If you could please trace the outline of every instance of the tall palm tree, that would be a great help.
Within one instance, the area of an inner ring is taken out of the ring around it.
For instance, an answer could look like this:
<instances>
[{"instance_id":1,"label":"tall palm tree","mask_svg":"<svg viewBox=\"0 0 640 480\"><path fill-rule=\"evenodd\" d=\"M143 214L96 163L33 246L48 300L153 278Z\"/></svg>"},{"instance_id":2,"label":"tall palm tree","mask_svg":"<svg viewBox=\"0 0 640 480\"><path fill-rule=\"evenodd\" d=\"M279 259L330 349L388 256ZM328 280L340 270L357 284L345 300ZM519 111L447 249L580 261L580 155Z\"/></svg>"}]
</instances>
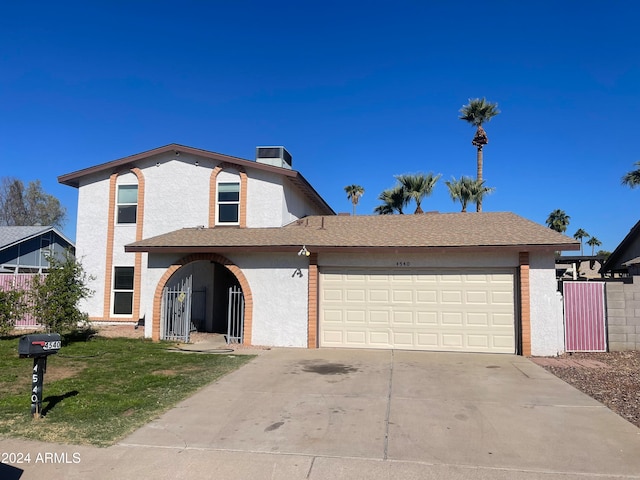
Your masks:
<instances>
[{"instance_id":1,"label":"tall palm tree","mask_svg":"<svg viewBox=\"0 0 640 480\"><path fill-rule=\"evenodd\" d=\"M399 214L403 214L403 208L408 204L409 200L404 191L401 185L395 185L397 186L385 190L379 195L378 199L384 203L378 206L374 209L374 213L382 215L385 214L392 214L396 212Z\"/></svg>"},{"instance_id":2,"label":"tall palm tree","mask_svg":"<svg viewBox=\"0 0 640 480\"><path fill-rule=\"evenodd\" d=\"M482 209L482 201L484 196L493 192L496 189L493 187L488 187L483 184L486 183L482 180L474 180L470 186L471 194L471 200L476 203L476 211L481 213Z\"/></svg>"},{"instance_id":3,"label":"tall palm tree","mask_svg":"<svg viewBox=\"0 0 640 480\"><path fill-rule=\"evenodd\" d=\"M343 188L347 194L347 198L352 202L353 210L353 215L356 216L356 207L359 201L359 199L364 193L364 189L361 185L352 184Z\"/></svg>"},{"instance_id":4,"label":"tall palm tree","mask_svg":"<svg viewBox=\"0 0 640 480\"><path fill-rule=\"evenodd\" d=\"M547 226L552 229L560 233L565 232L569 224L570 218L563 210L557 209L550 213L546 221Z\"/></svg>"},{"instance_id":5,"label":"tall palm tree","mask_svg":"<svg viewBox=\"0 0 640 480\"><path fill-rule=\"evenodd\" d=\"M453 180L445 182L449 190L450 195L453 201L460 201L462 208L461 212L467 212L467 204L470 202L476 202L477 206L479 198L481 200L484 195L493 192L494 188L485 186L483 181L478 181L466 176L462 176L458 181L453 176Z\"/></svg>"},{"instance_id":6,"label":"tall palm tree","mask_svg":"<svg viewBox=\"0 0 640 480\"><path fill-rule=\"evenodd\" d=\"M595 248L596 246L600 246L603 244L595 237L591 237L586 243L590 246L592 247L592 256L596 255L595 254Z\"/></svg>"},{"instance_id":7,"label":"tall palm tree","mask_svg":"<svg viewBox=\"0 0 640 480\"><path fill-rule=\"evenodd\" d=\"M629 172L622 177L622 184L631 187L629 188L634 188L640 186L640 165L640 161L634 163L635 166L639 167L638 169Z\"/></svg>"},{"instance_id":8,"label":"tall palm tree","mask_svg":"<svg viewBox=\"0 0 640 480\"><path fill-rule=\"evenodd\" d=\"M427 174L406 174L396 176L402 190L407 198L407 202L411 200L415 200L416 206L415 214L423 213L421 206L421 201L426 197L430 196L437 181L441 175L434 175L432 172Z\"/></svg>"},{"instance_id":9,"label":"tall palm tree","mask_svg":"<svg viewBox=\"0 0 640 480\"><path fill-rule=\"evenodd\" d=\"M463 106L460 111L461 115L459 118L466 121L477 128L472 143L477 149L477 174L476 181L483 181L483 148L488 142L488 138L486 133L482 126L485 123L489 122L492 118L500 113L498 109L498 104L489 102L484 98L469 99L469 103ZM482 202L481 199L477 204L477 212L482 211Z\"/></svg>"},{"instance_id":10,"label":"tall palm tree","mask_svg":"<svg viewBox=\"0 0 640 480\"><path fill-rule=\"evenodd\" d=\"M586 231L581 228L577 230L573 236L574 238L575 239L580 241L581 253L582 256L583 254L583 239L585 238L589 238L590 236Z\"/></svg>"}]
</instances>

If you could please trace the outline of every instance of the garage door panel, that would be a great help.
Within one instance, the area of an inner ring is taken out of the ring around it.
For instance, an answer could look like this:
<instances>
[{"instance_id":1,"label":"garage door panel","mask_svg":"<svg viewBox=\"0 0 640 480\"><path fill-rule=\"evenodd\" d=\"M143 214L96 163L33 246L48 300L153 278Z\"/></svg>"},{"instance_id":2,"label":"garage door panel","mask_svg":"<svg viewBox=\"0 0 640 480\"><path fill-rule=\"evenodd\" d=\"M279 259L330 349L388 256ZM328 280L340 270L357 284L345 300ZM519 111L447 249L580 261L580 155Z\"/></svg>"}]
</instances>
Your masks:
<instances>
[{"instance_id":1,"label":"garage door panel","mask_svg":"<svg viewBox=\"0 0 640 480\"><path fill-rule=\"evenodd\" d=\"M513 326L513 316L505 313L506 314L493 313L491 316L491 325L496 326L510 327Z\"/></svg>"},{"instance_id":2,"label":"garage door panel","mask_svg":"<svg viewBox=\"0 0 640 480\"><path fill-rule=\"evenodd\" d=\"M348 324L362 324L362 325L366 324L366 310L346 310L344 317Z\"/></svg>"},{"instance_id":3,"label":"garage door panel","mask_svg":"<svg viewBox=\"0 0 640 480\"><path fill-rule=\"evenodd\" d=\"M368 290L369 302L374 303L381 303L388 304L390 299L390 291L387 289L381 290L383 289L373 288Z\"/></svg>"},{"instance_id":4,"label":"garage door panel","mask_svg":"<svg viewBox=\"0 0 640 480\"><path fill-rule=\"evenodd\" d=\"M415 343L414 334L411 332L394 332L392 337L393 339L393 343L394 347L399 348L408 348L412 347Z\"/></svg>"},{"instance_id":5,"label":"garage door panel","mask_svg":"<svg viewBox=\"0 0 640 480\"><path fill-rule=\"evenodd\" d=\"M395 310L391 312L392 324L395 328L397 326L400 327L413 326L414 322L414 311L409 311Z\"/></svg>"},{"instance_id":6,"label":"garage door panel","mask_svg":"<svg viewBox=\"0 0 640 480\"><path fill-rule=\"evenodd\" d=\"M485 291L479 291L476 290L472 291L467 291L465 301L468 304L488 305L489 301L489 292Z\"/></svg>"},{"instance_id":7,"label":"garage door panel","mask_svg":"<svg viewBox=\"0 0 640 480\"><path fill-rule=\"evenodd\" d=\"M470 326L483 326L487 327L491 325L490 319L490 315L485 312L469 312L466 317L467 319L466 323Z\"/></svg>"},{"instance_id":8,"label":"garage door panel","mask_svg":"<svg viewBox=\"0 0 640 480\"><path fill-rule=\"evenodd\" d=\"M391 296L394 304L403 303L413 303L414 299L412 290L400 289L396 290L392 290Z\"/></svg>"},{"instance_id":9,"label":"garage door panel","mask_svg":"<svg viewBox=\"0 0 640 480\"><path fill-rule=\"evenodd\" d=\"M426 304L430 304L434 305L438 303L438 296L436 290L427 290L420 288L416 291L416 299L417 303Z\"/></svg>"},{"instance_id":10,"label":"garage door panel","mask_svg":"<svg viewBox=\"0 0 640 480\"><path fill-rule=\"evenodd\" d=\"M346 342L355 346L367 346L367 332L364 330L359 330L351 329L346 331L344 337Z\"/></svg>"},{"instance_id":11,"label":"garage door panel","mask_svg":"<svg viewBox=\"0 0 640 480\"><path fill-rule=\"evenodd\" d=\"M391 326L391 310L369 310L369 320L370 324L375 325L382 325Z\"/></svg>"},{"instance_id":12,"label":"garage door panel","mask_svg":"<svg viewBox=\"0 0 640 480\"><path fill-rule=\"evenodd\" d=\"M438 349L439 345L439 335L436 333L416 333L416 342L415 346L419 349L423 349L434 350Z\"/></svg>"},{"instance_id":13,"label":"garage door panel","mask_svg":"<svg viewBox=\"0 0 640 480\"><path fill-rule=\"evenodd\" d=\"M326 269L320 268L320 346L367 348L388 348L515 353L515 331L514 273L505 271L444 271L436 272L425 269L395 271L370 269Z\"/></svg>"},{"instance_id":14,"label":"garage door panel","mask_svg":"<svg viewBox=\"0 0 640 480\"><path fill-rule=\"evenodd\" d=\"M369 332L369 346L376 346L384 348L390 348L392 344L391 341L391 332L388 330L373 330Z\"/></svg>"},{"instance_id":15,"label":"garage door panel","mask_svg":"<svg viewBox=\"0 0 640 480\"><path fill-rule=\"evenodd\" d=\"M463 296L462 291L458 290L441 290L440 302L444 304L454 304L458 305L462 304L462 300Z\"/></svg>"},{"instance_id":16,"label":"garage door panel","mask_svg":"<svg viewBox=\"0 0 640 480\"><path fill-rule=\"evenodd\" d=\"M344 297L346 301L350 303L355 302L364 302L366 297L365 289L348 289L345 293Z\"/></svg>"},{"instance_id":17,"label":"garage door panel","mask_svg":"<svg viewBox=\"0 0 640 480\"><path fill-rule=\"evenodd\" d=\"M330 288L326 288L322 294L322 300L325 302L336 302L341 303L343 298L343 294L342 290Z\"/></svg>"},{"instance_id":18,"label":"garage door panel","mask_svg":"<svg viewBox=\"0 0 640 480\"><path fill-rule=\"evenodd\" d=\"M327 323L333 323L342 324L343 320L343 310L337 310L325 309L324 312L324 322Z\"/></svg>"},{"instance_id":19,"label":"garage door panel","mask_svg":"<svg viewBox=\"0 0 640 480\"><path fill-rule=\"evenodd\" d=\"M416 314L416 323L419 327L421 325L425 326L434 326L438 325L438 316L437 312L433 311L418 311Z\"/></svg>"},{"instance_id":20,"label":"garage door panel","mask_svg":"<svg viewBox=\"0 0 640 480\"><path fill-rule=\"evenodd\" d=\"M441 341L443 346L446 347L459 349L463 347L463 334L454 334L448 333L450 334L441 334Z\"/></svg>"},{"instance_id":21,"label":"garage door panel","mask_svg":"<svg viewBox=\"0 0 640 480\"><path fill-rule=\"evenodd\" d=\"M468 334L467 337L467 345L474 348L479 349L488 349L490 345L490 341L489 337L485 334L486 335L480 335Z\"/></svg>"},{"instance_id":22,"label":"garage door panel","mask_svg":"<svg viewBox=\"0 0 640 480\"><path fill-rule=\"evenodd\" d=\"M463 312L442 312L441 317L441 325L444 326L459 325L463 325Z\"/></svg>"},{"instance_id":23,"label":"garage door panel","mask_svg":"<svg viewBox=\"0 0 640 480\"><path fill-rule=\"evenodd\" d=\"M513 303L513 295L511 292L501 291L493 291L491 294L491 303L494 305L498 305L500 304L505 305L509 305Z\"/></svg>"}]
</instances>

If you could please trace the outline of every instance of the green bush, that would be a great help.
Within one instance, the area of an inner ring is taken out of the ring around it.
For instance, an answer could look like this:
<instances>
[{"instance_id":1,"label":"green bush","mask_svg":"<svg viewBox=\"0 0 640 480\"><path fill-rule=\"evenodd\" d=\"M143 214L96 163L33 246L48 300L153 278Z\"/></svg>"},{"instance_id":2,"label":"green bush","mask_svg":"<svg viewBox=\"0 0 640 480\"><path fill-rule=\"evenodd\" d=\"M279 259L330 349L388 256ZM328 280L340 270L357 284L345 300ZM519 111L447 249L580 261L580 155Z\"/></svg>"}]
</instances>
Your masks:
<instances>
[{"instance_id":1,"label":"green bush","mask_svg":"<svg viewBox=\"0 0 640 480\"><path fill-rule=\"evenodd\" d=\"M16 320L20 319L24 314L25 310L24 295L24 291L17 289L12 290L0 291L0 335L6 335L14 328Z\"/></svg>"},{"instance_id":2,"label":"green bush","mask_svg":"<svg viewBox=\"0 0 640 480\"><path fill-rule=\"evenodd\" d=\"M31 294L33 305L33 312L35 316L48 330L62 333L74 331L88 323L88 315L78 309L78 304L80 300L90 297L94 293L86 286L89 279L80 262L68 251L59 258L53 257L48 258L50 265L49 271L46 276L34 278Z\"/></svg>"}]
</instances>

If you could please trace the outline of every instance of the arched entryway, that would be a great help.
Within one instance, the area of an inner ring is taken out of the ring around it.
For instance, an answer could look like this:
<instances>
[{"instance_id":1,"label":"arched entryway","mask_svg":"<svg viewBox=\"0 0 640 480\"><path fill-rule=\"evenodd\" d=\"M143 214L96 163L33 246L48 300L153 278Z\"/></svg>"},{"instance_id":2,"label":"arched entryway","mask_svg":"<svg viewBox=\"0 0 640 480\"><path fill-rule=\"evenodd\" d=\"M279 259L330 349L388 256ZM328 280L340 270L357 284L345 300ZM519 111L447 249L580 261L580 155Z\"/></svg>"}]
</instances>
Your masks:
<instances>
[{"instance_id":1,"label":"arched entryway","mask_svg":"<svg viewBox=\"0 0 640 480\"><path fill-rule=\"evenodd\" d=\"M152 339L176 339L180 336L193 331L223 334L246 345L251 345L252 296L248 283L241 270L225 257L215 254L196 254L185 257L167 269L157 286L154 301L154 319L152 331Z\"/></svg>"}]
</instances>

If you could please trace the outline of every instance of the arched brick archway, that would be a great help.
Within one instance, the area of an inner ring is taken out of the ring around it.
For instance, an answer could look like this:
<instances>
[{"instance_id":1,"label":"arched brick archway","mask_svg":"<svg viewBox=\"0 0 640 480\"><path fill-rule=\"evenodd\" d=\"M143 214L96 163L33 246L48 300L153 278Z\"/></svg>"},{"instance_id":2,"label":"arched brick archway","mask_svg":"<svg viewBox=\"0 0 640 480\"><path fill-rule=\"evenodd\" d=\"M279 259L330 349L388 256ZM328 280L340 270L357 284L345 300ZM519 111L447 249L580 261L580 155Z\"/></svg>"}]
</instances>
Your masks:
<instances>
[{"instance_id":1,"label":"arched brick archway","mask_svg":"<svg viewBox=\"0 0 640 480\"><path fill-rule=\"evenodd\" d=\"M243 293L245 301L244 316L244 334L243 345L251 345L252 341L252 319L253 305L251 289L247 280L240 268L224 256L217 254L200 253L187 255L168 267L158 283L155 292L153 302L152 339L156 341L160 340L161 305L163 289L173 274L182 267L190 263L198 261L210 261L218 263L224 266L235 276L239 283Z\"/></svg>"}]
</instances>

